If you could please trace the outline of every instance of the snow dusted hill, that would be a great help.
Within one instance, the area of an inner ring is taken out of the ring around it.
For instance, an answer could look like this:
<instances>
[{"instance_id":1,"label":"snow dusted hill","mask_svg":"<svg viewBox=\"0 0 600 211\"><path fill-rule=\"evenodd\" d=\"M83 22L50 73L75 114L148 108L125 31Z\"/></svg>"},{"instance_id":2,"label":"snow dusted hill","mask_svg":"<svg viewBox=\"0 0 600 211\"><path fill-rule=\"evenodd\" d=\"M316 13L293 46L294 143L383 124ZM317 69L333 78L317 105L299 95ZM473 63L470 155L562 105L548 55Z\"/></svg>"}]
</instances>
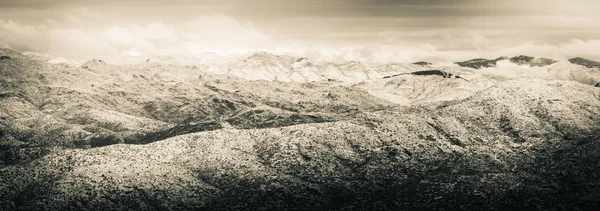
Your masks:
<instances>
[{"instance_id":1,"label":"snow dusted hill","mask_svg":"<svg viewBox=\"0 0 600 211\"><path fill-rule=\"evenodd\" d=\"M470 209L479 210L584 209L600 205L600 164L600 89L592 85L600 81L598 70L564 61L558 62L519 57L514 60L480 61L479 68L427 64L381 64L313 62L306 58L265 53L259 53L244 57L186 63L175 57L154 57L145 60L121 64L95 59L76 65L52 62L2 48L0 57L0 210L258 210L443 210Z\"/></svg>"},{"instance_id":2,"label":"snow dusted hill","mask_svg":"<svg viewBox=\"0 0 600 211\"><path fill-rule=\"evenodd\" d=\"M464 206L515 209L585 208L597 204L600 177L595 173L600 167L597 163L600 147L600 89L569 81L511 80L499 84L465 99L431 104L424 106L403 107L355 116L351 119L319 124L310 123L271 129L227 129L177 136L147 145L131 145L121 144L98 148L56 150L28 165L16 165L0 170L5 185L0 185L3 195L2 208L36 210L117 209L136 208L152 210L186 210L205 209L222 210L263 208L281 210L301 208L320 210L395 210L399 207L414 209L458 209Z\"/></svg>"}]
</instances>

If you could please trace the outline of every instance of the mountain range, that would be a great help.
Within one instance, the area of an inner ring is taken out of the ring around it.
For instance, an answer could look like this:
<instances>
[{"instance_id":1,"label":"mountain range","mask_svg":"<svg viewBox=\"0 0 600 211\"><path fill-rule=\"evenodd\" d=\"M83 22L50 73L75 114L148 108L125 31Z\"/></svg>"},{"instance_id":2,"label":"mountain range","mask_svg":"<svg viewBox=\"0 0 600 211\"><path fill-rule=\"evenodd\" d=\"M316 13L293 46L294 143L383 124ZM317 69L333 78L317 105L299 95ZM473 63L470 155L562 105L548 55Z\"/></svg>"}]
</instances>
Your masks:
<instances>
[{"instance_id":1,"label":"mountain range","mask_svg":"<svg viewBox=\"0 0 600 211\"><path fill-rule=\"evenodd\" d=\"M479 210L584 209L600 206L600 162L600 88L600 69L592 60L578 59L562 61L524 56L489 60L478 59L445 66L425 62L381 64L314 62L306 58L262 52L245 57L209 59L199 62L184 62L178 58L158 57L114 64L97 58L79 65L51 62L2 48L0 63L0 210L377 210Z\"/></svg>"}]
</instances>

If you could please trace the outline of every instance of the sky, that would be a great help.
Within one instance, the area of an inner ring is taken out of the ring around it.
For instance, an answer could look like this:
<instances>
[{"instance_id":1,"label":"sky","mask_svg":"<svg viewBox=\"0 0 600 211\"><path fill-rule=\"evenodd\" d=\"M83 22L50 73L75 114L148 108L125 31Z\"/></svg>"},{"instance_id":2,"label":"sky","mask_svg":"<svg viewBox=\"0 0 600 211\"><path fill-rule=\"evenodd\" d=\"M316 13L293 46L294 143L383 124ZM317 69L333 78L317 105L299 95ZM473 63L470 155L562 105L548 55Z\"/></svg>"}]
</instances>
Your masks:
<instances>
[{"instance_id":1,"label":"sky","mask_svg":"<svg viewBox=\"0 0 600 211\"><path fill-rule=\"evenodd\" d=\"M505 56L528 55L564 59L578 56L600 60L600 12L600 0L419 0L286 0L273 1L263 0L140 0L122 1L114 0L0 0L0 47L54 57L77 58L101 58L123 56L143 56L161 54L180 54L201 55L205 52L214 52L225 55L261 51L302 55L310 58L343 61L356 60L370 62L408 62L420 60L439 61L459 61L477 57L490 58Z\"/></svg>"}]
</instances>

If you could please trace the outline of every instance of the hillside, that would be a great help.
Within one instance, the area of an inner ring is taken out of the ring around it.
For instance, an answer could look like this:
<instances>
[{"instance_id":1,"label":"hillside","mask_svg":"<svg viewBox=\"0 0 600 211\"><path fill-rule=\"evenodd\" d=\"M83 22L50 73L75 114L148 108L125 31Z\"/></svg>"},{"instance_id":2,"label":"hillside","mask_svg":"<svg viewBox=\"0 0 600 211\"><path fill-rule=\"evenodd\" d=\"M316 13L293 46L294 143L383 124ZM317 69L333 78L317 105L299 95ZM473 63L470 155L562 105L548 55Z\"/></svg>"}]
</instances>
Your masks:
<instances>
[{"instance_id":1,"label":"hillside","mask_svg":"<svg viewBox=\"0 0 600 211\"><path fill-rule=\"evenodd\" d=\"M0 104L4 137L14 140L3 144L2 153L9 157L1 163L12 163L29 160L28 150L55 146L72 147L95 147L119 143L147 143L181 134L218 129L229 126L236 128L253 128L276 127L315 122L329 122L347 118L357 113L375 111L394 106L391 102L369 95L366 91L334 83L290 84L262 81L250 81L224 75L208 74L195 67L183 66L122 66L109 64L101 60L91 60L79 67L34 61L23 55L15 54L12 60L1 65L2 86L7 87L2 90ZM10 155L15 153L26 153L17 157ZM31 147L24 150L21 146Z\"/></svg>"},{"instance_id":2,"label":"hillside","mask_svg":"<svg viewBox=\"0 0 600 211\"><path fill-rule=\"evenodd\" d=\"M414 209L449 209L487 207L493 209L557 209L580 208L598 205L599 178L591 172L597 170L600 130L600 89L568 82L524 81L516 80L497 85L466 99L425 106L406 107L357 116L353 119L330 123L298 125L280 128L243 130L230 129L184 135L145 145L115 145L85 150L65 150L53 151L43 158L29 164L3 168L1 173L7 186L2 186L8 203L2 203L4 208L29 210L44 209L117 209L130 208L155 210L209 208L219 210L242 209L308 209L359 210L369 209L390 210L399 207ZM29 170L36 173L24 178L12 176Z\"/></svg>"}]
</instances>

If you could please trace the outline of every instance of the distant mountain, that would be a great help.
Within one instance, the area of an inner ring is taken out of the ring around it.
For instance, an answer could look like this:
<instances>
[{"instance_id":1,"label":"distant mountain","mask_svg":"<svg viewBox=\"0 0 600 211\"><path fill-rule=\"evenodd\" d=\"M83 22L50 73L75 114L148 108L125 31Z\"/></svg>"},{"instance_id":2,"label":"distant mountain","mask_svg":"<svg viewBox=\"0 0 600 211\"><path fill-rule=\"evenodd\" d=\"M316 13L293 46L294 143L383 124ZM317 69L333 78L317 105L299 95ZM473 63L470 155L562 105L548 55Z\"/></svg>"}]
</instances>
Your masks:
<instances>
[{"instance_id":1,"label":"distant mountain","mask_svg":"<svg viewBox=\"0 0 600 211\"><path fill-rule=\"evenodd\" d=\"M600 62L595 61L579 57L575 57L577 58L568 59L570 60L567 60L573 64L584 66L589 68L593 68L600 67Z\"/></svg>"},{"instance_id":2,"label":"distant mountain","mask_svg":"<svg viewBox=\"0 0 600 211\"><path fill-rule=\"evenodd\" d=\"M504 57L500 57L492 60L480 58L462 62L457 62L455 63L462 67L467 67L477 69L495 67L498 61L508 60L512 63L519 65L527 65L533 67L535 66L540 67L547 66L556 63L557 61L551 59L545 58L541 58L521 55L510 58Z\"/></svg>"},{"instance_id":3,"label":"distant mountain","mask_svg":"<svg viewBox=\"0 0 600 211\"><path fill-rule=\"evenodd\" d=\"M553 64L557 62L557 61L551 59L545 58L540 58L521 55L514 57L510 58L510 62L520 65L528 65L533 67L536 66L541 67Z\"/></svg>"},{"instance_id":4,"label":"distant mountain","mask_svg":"<svg viewBox=\"0 0 600 211\"><path fill-rule=\"evenodd\" d=\"M231 65L226 72L231 75L250 80L261 80L287 82L306 82L332 80L355 83L367 80L380 78L384 76L398 73L398 69L393 66L387 66L385 69L380 66L368 64L356 61L351 61L343 63L324 62L314 63L307 58L303 57L294 57L286 55L277 55L265 52L260 52L254 54Z\"/></svg>"},{"instance_id":5,"label":"distant mountain","mask_svg":"<svg viewBox=\"0 0 600 211\"><path fill-rule=\"evenodd\" d=\"M486 68L495 67L497 62L502 60L506 60L509 58L505 57L501 57L491 60L480 58L469 60L470 61L457 62L455 63L462 67L467 67L477 69Z\"/></svg>"}]
</instances>

